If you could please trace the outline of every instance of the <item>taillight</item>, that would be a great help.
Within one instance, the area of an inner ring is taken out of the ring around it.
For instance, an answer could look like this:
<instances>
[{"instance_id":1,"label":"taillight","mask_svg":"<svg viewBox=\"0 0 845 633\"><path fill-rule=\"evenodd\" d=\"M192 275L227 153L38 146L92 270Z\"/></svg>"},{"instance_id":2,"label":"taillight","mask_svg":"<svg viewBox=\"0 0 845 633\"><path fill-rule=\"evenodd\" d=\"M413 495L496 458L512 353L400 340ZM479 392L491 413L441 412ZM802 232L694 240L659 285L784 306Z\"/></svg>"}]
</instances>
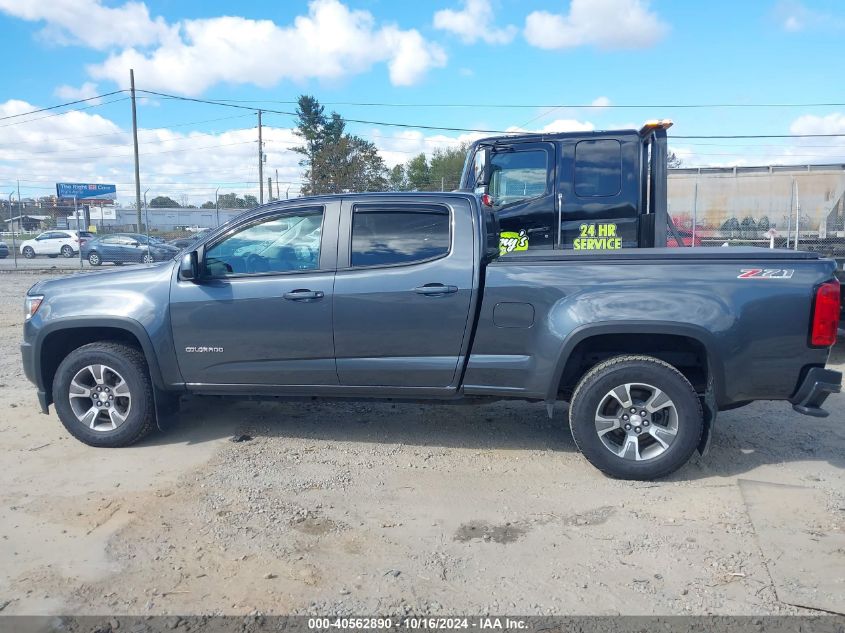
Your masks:
<instances>
[{"instance_id":1,"label":"taillight","mask_svg":"<svg viewBox=\"0 0 845 633\"><path fill-rule=\"evenodd\" d=\"M817 287L814 301L810 341L811 345L818 347L827 347L835 345L840 315L840 283L835 280L824 283Z\"/></svg>"}]
</instances>

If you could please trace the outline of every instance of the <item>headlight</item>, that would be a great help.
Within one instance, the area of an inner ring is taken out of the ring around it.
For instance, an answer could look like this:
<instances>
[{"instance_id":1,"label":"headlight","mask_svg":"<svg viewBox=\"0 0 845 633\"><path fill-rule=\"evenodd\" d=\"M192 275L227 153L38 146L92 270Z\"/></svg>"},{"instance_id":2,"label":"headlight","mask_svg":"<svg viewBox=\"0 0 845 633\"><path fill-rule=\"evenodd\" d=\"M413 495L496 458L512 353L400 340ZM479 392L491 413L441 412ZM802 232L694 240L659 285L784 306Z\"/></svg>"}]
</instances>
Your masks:
<instances>
[{"instance_id":1,"label":"headlight","mask_svg":"<svg viewBox=\"0 0 845 633\"><path fill-rule=\"evenodd\" d=\"M25 319L28 320L35 315L44 299L44 295L27 295L25 299Z\"/></svg>"}]
</instances>

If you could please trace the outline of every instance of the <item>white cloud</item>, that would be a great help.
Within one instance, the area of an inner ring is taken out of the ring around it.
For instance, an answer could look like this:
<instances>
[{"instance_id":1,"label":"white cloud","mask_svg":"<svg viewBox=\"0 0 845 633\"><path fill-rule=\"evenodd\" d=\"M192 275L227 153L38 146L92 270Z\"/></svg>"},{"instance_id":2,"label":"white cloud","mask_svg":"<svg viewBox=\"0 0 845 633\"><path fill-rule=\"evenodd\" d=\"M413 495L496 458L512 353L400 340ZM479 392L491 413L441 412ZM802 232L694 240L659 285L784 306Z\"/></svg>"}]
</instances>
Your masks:
<instances>
[{"instance_id":1,"label":"white cloud","mask_svg":"<svg viewBox=\"0 0 845 633\"><path fill-rule=\"evenodd\" d=\"M269 87L285 80L300 82L310 79L337 80L368 71L377 64L386 64L392 85L405 86L418 83L430 69L445 66L447 58L442 48L426 39L416 29L402 29L391 23L378 24L369 11L351 9L338 0L310 0L307 15L298 15L290 25L279 25L272 21L231 16L184 20L170 24L160 17L152 19L145 3L129 2L113 8L103 6L99 0L0 0L0 11L25 20L46 22L42 35L55 43L79 45L110 52L104 61L87 66L88 74L96 80L111 80L124 88L128 87L128 70L134 67L139 87L196 96L217 83L246 84Z\"/></svg>"},{"instance_id":2,"label":"white cloud","mask_svg":"<svg viewBox=\"0 0 845 633\"><path fill-rule=\"evenodd\" d=\"M87 67L90 75L97 79L109 79L124 87L128 86L128 68L135 68L138 84L147 89L171 91L189 95L198 95L216 83L247 84L270 87L283 80L302 81L313 78L335 80L367 71L379 63L387 63L391 83L400 86L412 85L420 81L428 70L445 65L447 57L440 47L426 40L415 29L403 30L392 24L377 26L372 15L368 11L351 10L337 0L312 0L307 16L298 16L291 26L280 26L269 20L257 20L238 17L222 17L182 21L178 29L171 29L152 52L130 48L111 54L104 62Z\"/></svg>"},{"instance_id":3,"label":"white cloud","mask_svg":"<svg viewBox=\"0 0 845 633\"><path fill-rule=\"evenodd\" d=\"M103 50L115 47L151 45L166 37L170 29L162 17L151 19L146 5L141 2L129 2L114 8L103 6L99 0L0 0L0 12L29 21L45 22L46 26L42 33L43 39L60 44L79 44L93 49Z\"/></svg>"},{"instance_id":4,"label":"white cloud","mask_svg":"<svg viewBox=\"0 0 845 633\"><path fill-rule=\"evenodd\" d=\"M517 27L510 25L500 28L494 27L494 13L491 4L491 0L464 0L464 7L460 10L446 9L435 12L433 24L435 28L453 33L458 36L467 44L471 44L480 39L489 44L505 44L512 41L517 32Z\"/></svg>"},{"instance_id":5,"label":"white cloud","mask_svg":"<svg viewBox=\"0 0 845 633\"><path fill-rule=\"evenodd\" d=\"M581 121L574 119L557 119L539 128L527 129L520 126L511 126L505 130L510 133L520 133L533 132L548 133L567 132L592 131L596 129L593 123L586 121Z\"/></svg>"},{"instance_id":6,"label":"white cloud","mask_svg":"<svg viewBox=\"0 0 845 633\"><path fill-rule=\"evenodd\" d=\"M86 82L78 87L62 84L55 89L54 94L58 97L65 100L72 101L77 100L90 99L98 94L97 85L92 82ZM100 99L90 101L92 105L100 102Z\"/></svg>"},{"instance_id":7,"label":"white cloud","mask_svg":"<svg viewBox=\"0 0 845 633\"><path fill-rule=\"evenodd\" d=\"M809 29L838 29L845 28L845 18L821 11L811 9L798 0L781 0L774 8L774 17L784 31L795 33Z\"/></svg>"},{"instance_id":8,"label":"white cloud","mask_svg":"<svg viewBox=\"0 0 845 633\"><path fill-rule=\"evenodd\" d=\"M795 134L845 134L845 114L839 113L833 113L825 116L809 115L804 115L797 118L790 126L790 133Z\"/></svg>"},{"instance_id":9,"label":"white cloud","mask_svg":"<svg viewBox=\"0 0 845 633\"><path fill-rule=\"evenodd\" d=\"M569 13L565 15L541 11L531 12L526 19L524 33L527 41L534 46L546 49L570 48L592 44L602 49L630 49L651 47L667 33L669 27L657 14L649 10L649 0L571 0Z\"/></svg>"},{"instance_id":10,"label":"white cloud","mask_svg":"<svg viewBox=\"0 0 845 633\"><path fill-rule=\"evenodd\" d=\"M597 110L606 108L610 106L611 102L609 98L605 96L600 96L593 100L590 104Z\"/></svg>"},{"instance_id":11,"label":"white cloud","mask_svg":"<svg viewBox=\"0 0 845 633\"><path fill-rule=\"evenodd\" d=\"M134 178L131 132L103 116L77 111L16 125L0 124L0 179L0 189L5 191L20 178L23 197L35 197L54 194L56 181L117 183L119 201L126 205L134 200ZM148 197L167 195L179 200L184 193L194 205L213 198L215 189L220 185L220 192L250 193L256 196L258 191L256 137L252 114L243 118L242 127L214 132L179 131L165 128L139 128L142 189L151 188ZM299 156L289 150L302 142L289 129L265 125L263 132L268 157L265 178L278 170L282 196L288 186L292 194L298 194L300 177ZM0 117L33 111L39 106L14 100L0 103Z\"/></svg>"}]
</instances>

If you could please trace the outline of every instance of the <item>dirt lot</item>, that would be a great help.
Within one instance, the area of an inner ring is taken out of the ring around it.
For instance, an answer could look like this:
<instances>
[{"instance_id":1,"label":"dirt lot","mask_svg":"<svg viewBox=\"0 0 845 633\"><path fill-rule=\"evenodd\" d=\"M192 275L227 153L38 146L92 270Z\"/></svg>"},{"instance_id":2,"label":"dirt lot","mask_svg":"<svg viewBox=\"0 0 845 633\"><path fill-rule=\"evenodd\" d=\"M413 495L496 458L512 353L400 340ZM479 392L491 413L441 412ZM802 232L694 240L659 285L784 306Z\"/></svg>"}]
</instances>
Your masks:
<instances>
[{"instance_id":1,"label":"dirt lot","mask_svg":"<svg viewBox=\"0 0 845 633\"><path fill-rule=\"evenodd\" d=\"M34 392L20 372L21 296L38 277L23 273L0 273L0 553L0 609L5 614L379 613L722 614L810 613L795 604L840 612L845 589L845 395L829 399L830 418L822 420L799 416L787 404L763 402L720 415L710 456L693 462L666 482L636 483L608 480L578 455L560 414L550 422L540 404L506 403L477 407L331 403L244 403L197 399L187 405L176 428L126 450L92 450L69 437L55 417L38 413ZM250 441L230 442L235 434L250 434ZM834 359L841 369L845 354L838 349Z\"/></svg>"}]
</instances>

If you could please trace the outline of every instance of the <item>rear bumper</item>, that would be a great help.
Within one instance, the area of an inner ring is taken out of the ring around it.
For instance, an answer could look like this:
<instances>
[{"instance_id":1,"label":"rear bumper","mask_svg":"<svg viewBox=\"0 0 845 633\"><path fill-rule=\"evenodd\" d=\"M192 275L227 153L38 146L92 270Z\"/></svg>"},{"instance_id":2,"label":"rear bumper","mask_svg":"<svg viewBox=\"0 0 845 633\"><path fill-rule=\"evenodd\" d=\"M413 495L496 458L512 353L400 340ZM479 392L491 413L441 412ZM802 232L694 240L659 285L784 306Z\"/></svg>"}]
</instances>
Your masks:
<instances>
[{"instance_id":1,"label":"rear bumper","mask_svg":"<svg viewBox=\"0 0 845 633\"><path fill-rule=\"evenodd\" d=\"M828 417L828 412L821 407L829 394L840 392L842 380L841 372L813 366L809 371L795 394L790 400L794 410L800 413L817 417Z\"/></svg>"}]
</instances>

